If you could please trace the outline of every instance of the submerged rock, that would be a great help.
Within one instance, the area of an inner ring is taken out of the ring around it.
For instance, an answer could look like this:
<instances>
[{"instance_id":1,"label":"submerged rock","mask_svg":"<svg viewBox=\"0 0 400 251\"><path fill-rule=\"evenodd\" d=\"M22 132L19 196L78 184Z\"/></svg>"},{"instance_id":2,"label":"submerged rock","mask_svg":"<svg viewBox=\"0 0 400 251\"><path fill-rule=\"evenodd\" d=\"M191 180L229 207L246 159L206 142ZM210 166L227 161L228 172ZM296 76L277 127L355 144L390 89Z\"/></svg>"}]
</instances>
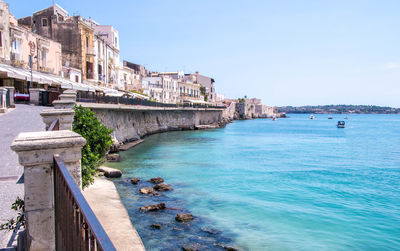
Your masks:
<instances>
[{"instance_id":1,"label":"submerged rock","mask_svg":"<svg viewBox=\"0 0 400 251\"><path fill-rule=\"evenodd\" d=\"M195 244L187 244L183 246L182 245L182 250L185 251L197 251L201 249L201 245L197 243Z\"/></svg>"},{"instance_id":2,"label":"submerged rock","mask_svg":"<svg viewBox=\"0 0 400 251\"><path fill-rule=\"evenodd\" d=\"M161 229L162 225L160 224L153 224L152 223L151 228L156 229Z\"/></svg>"},{"instance_id":3,"label":"submerged rock","mask_svg":"<svg viewBox=\"0 0 400 251\"><path fill-rule=\"evenodd\" d=\"M131 178L130 182L135 185L137 185L139 183L140 179L136 177L132 177L134 178Z\"/></svg>"},{"instance_id":4,"label":"submerged rock","mask_svg":"<svg viewBox=\"0 0 400 251\"><path fill-rule=\"evenodd\" d=\"M141 207L140 208L141 211L153 211L162 210L166 208L165 202L164 204L162 201L162 203L150 205L145 206Z\"/></svg>"},{"instance_id":5,"label":"submerged rock","mask_svg":"<svg viewBox=\"0 0 400 251\"><path fill-rule=\"evenodd\" d=\"M107 167L103 166L100 166L98 169L98 171L103 172L105 177L110 178L117 178L121 177L122 173L120 170Z\"/></svg>"},{"instance_id":6,"label":"submerged rock","mask_svg":"<svg viewBox=\"0 0 400 251\"><path fill-rule=\"evenodd\" d=\"M162 183L155 185L153 188L158 191L168 191L173 190L173 187L170 185L166 183Z\"/></svg>"},{"instance_id":7,"label":"submerged rock","mask_svg":"<svg viewBox=\"0 0 400 251\"><path fill-rule=\"evenodd\" d=\"M176 215L175 220L180 222L184 222L191 221L195 218L191 215L193 214L186 214L180 213Z\"/></svg>"},{"instance_id":8,"label":"submerged rock","mask_svg":"<svg viewBox=\"0 0 400 251\"><path fill-rule=\"evenodd\" d=\"M204 232L214 235L219 233L219 231L211 228L206 227L202 227L201 230Z\"/></svg>"},{"instance_id":9,"label":"submerged rock","mask_svg":"<svg viewBox=\"0 0 400 251\"><path fill-rule=\"evenodd\" d=\"M164 182L164 179L160 177L153 177L155 178L150 178L152 179L148 180L148 182L156 184Z\"/></svg>"},{"instance_id":10,"label":"submerged rock","mask_svg":"<svg viewBox=\"0 0 400 251\"><path fill-rule=\"evenodd\" d=\"M215 243L217 244L213 244L220 247L227 251L237 251L240 250L234 247L227 246L223 244L219 243Z\"/></svg>"}]
</instances>

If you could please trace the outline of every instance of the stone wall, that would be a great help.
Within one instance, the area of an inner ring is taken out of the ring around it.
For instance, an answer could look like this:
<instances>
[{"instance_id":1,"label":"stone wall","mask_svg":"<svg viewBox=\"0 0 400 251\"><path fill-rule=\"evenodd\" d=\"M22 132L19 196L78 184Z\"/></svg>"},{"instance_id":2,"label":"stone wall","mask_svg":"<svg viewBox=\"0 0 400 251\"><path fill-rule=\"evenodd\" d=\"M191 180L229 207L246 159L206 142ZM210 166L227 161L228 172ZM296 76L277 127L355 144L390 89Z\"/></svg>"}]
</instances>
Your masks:
<instances>
[{"instance_id":1,"label":"stone wall","mask_svg":"<svg viewBox=\"0 0 400 251\"><path fill-rule=\"evenodd\" d=\"M173 108L155 108L151 107L147 108L123 107L117 105L105 104L101 105L97 104L81 103L83 107L87 107L94 111L101 122L102 123L109 128L114 129L113 136L120 142L127 142L139 139L144 136L160 132L179 130L187 130L196 129L197 126L204 125L216 125L223 122L222 109L201 109L187 108L183 109Z\"/></svg>"}]
</instances>

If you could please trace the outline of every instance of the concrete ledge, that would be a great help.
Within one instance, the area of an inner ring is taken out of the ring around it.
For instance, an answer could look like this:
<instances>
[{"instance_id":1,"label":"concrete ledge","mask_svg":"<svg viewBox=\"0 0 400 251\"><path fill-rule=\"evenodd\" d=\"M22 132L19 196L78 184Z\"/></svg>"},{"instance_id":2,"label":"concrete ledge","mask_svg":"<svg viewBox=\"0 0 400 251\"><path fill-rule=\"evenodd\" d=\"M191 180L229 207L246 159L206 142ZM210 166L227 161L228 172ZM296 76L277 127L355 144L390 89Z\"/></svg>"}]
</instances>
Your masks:
<instances>
[{"instance_id":1,"label":"concrete ledge","mask_svg":"<svg viewBox=\"0 0 400 251\"><path fill-rule=\"evenodd\" d=\"M84 190L83 193L85 198L97 217L117 250L131 250L144 251L145 249L141 239L131 222L131 220L124 206L121 201L115 185L111 181L101 178L96 178L94 184Z\"/></svg>"}]
</instances>

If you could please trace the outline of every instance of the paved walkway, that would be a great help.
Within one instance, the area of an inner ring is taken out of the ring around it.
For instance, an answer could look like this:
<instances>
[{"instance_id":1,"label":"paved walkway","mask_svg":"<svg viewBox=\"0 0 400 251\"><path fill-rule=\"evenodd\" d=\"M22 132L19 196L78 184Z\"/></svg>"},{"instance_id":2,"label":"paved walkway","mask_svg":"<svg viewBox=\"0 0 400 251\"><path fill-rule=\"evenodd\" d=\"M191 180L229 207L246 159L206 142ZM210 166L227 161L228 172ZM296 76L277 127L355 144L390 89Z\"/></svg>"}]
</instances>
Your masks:
<instances>
[{"instance_id":1,"label":"paved walkway","mask_svg":"<svg viewBox=\"0 0 400 251\"><path fill-rule=\"evenodd\" d=\"M0 115L0 223L3 223L16 216L15 211L11 210L11 205L17 197L23 198L24 187L22 183L18 181L23 173L23 169L18 162L18 156L9 148L14 138L21 132L43 131L45 126L40 115L40 111L47 108L45 107L17 104L15 109ZM4 248L10 247L9 242L12 233L3 231L0 231L0 251Z\"/></svg>"},{"instance_id":2,"label":"paved walkway","mask_svg":"<svg viewBox=\"0 0 400 251\"><path fill-rule=\"evenodd\" d=\"M117 250L146 251L140 237L132 224L127 211L121 201L116 188L113 182L104 178L96 178L94 183L84 190L83 193L85 198L99 220L107 234Z\"/></svg>"}]
</instances>

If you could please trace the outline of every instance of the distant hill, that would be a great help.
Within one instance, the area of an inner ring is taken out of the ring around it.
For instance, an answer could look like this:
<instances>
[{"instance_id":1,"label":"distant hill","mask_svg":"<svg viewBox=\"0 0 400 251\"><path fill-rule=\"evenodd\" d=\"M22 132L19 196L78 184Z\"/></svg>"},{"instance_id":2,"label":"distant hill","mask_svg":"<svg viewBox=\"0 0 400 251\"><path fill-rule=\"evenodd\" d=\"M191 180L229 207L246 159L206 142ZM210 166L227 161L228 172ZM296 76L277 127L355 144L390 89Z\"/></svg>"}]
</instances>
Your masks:
<instances>
[{"instance_id":1,"label":"distant hill","mask_svg":"<svg viewBox=\"0 0 400 251\"><path fill-rule=\"evenodd\" d=\"M288 106L278 107L278 112L283 113L303 113L324 114L341 114L345 113L366 114L400 114L400 108L385 107L370 105L320 105L316 106L302 106L298 107Z\"/></svg>"}]
</instances>

